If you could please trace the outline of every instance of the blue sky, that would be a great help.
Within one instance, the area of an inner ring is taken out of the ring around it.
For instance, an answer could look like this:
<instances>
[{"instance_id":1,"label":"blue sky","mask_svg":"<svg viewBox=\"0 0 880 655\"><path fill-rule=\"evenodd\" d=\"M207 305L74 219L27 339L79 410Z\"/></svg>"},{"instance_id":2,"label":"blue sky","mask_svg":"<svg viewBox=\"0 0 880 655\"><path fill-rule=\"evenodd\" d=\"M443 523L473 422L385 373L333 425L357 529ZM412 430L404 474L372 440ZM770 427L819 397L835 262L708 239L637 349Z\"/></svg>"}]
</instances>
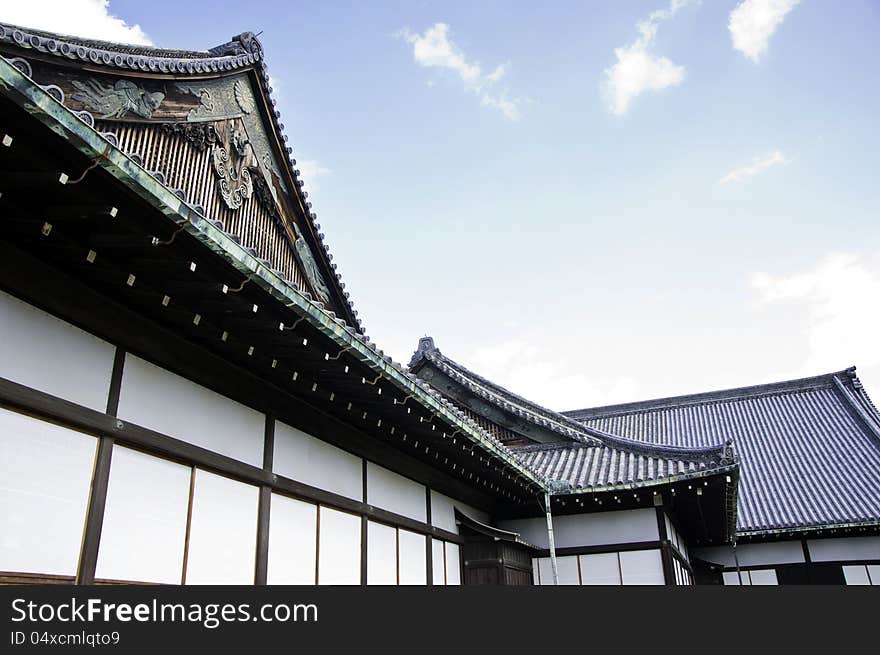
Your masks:
<instances>
[{"instance_id":1,"label":"blue sky","mask_svg":"<svg viewBox=\"0 0 880 655\"><path fill-rule=\"evenodd\" d=\"M556 410L759 383L828 372L855 364L874 399L880 401L880 191L876 154L880 149L878 76L880 3L867 1L789 0L548 2L250 2L246 3L67 0L79 10L65 18L50 1L0 8L0 20L151 42L164 47L207 49L244 30L265 31L261 36L285 125L328 241L371 338L404 363L423 334L431 334L445 354Z\"/></svg>"}]
</instances>

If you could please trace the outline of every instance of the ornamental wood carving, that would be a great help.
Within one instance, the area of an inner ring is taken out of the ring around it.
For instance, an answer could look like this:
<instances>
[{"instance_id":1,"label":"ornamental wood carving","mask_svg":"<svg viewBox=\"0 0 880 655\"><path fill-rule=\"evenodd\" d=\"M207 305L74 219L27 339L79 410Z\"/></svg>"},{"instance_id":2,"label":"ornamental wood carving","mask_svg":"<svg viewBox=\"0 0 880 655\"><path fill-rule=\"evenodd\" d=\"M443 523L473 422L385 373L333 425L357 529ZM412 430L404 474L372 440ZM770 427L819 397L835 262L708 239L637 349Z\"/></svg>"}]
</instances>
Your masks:
<instances>
[{"instance_id":1,"label":"ornamental wood carving","mask_svg":"<svg viewBox=\"0 0 880 655\"><path fill-rule=\"evenodd\" d=\"M116 81L113 86L107 86L94 79L85 81L75 80L71 84L77 89L71 96L81 102L93 112L99 113L99 118L107 119L120 118L131 112L144 118L151 118L152 114L160 106L166 95L162 92L149 92L131 81L122 79Z\"/></svg>"},{"instance_id":2,"label":"ornamental wood carving","mask_svg":"<svg viewBox=\"0 0 880 655\"><path fill-rule=\"evenodd\" d=\"M218 125L216 129L219 137L218 141L212 145L211 155L212 169L217 181L217 189L229 209L238 210L244 202L252 196L254 187L249 168L256 165L256 157L242 125L237 121L230 121L226 123Z\"/></svg>"}]
</instances>

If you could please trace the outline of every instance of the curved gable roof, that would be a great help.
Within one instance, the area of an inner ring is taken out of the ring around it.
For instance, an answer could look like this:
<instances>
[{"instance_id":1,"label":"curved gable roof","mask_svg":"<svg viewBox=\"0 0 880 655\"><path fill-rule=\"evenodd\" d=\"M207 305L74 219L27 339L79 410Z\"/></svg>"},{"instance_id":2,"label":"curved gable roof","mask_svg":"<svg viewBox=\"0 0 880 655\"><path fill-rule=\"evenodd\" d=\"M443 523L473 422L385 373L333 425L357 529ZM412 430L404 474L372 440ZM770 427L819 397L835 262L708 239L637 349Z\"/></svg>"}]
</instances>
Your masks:
<instances>
[{"instance_id":1,"label":"curved gable roof","mask_svg":"<svg viewBox=\"0 0 880 655\"><path fill-rule=\"evenodd\" d=\"M262 46L254 33L246 32L233 37L227 42L206 51L178 50L108 42L53 33L0 23L0 49L23 58L71 68L133 76L181 81L222 77L238 73L249 73L259 94L259 109L272 136L272 144L292 206L300 221L301 231L331 291L331 299L345 321L362 334L363 328L339 274L314 212L286 135L276 101L272 96L272 89Z\"/></svg>"}]
</instances>

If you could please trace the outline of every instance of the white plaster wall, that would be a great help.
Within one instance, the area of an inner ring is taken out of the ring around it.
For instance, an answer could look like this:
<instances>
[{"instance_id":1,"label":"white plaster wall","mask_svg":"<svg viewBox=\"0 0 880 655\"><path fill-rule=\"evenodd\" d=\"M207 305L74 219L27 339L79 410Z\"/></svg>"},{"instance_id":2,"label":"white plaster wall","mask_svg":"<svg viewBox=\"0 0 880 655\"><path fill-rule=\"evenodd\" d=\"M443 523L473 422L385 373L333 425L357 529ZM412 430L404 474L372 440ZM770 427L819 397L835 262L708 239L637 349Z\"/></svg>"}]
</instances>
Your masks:
<instances>
[{"instance_id":1,"label":"white plaster wall","mask_svg":"<svg viewBox=\"0 0 880 655\"><path fill-rule=\"evenodd\" d=\"M813 561L822 561L875 560L880 559L880 537L872 536L870 537L854 537L807 540L808 548Z\"/></svg>"},{"instance_id":2,"label":"white plaster wall","mask_svg":"<svg viewBox=\"0 0 880 655\"><path fill-rule=\"evenodd\" d=\"M262 466L265 420L262 414L254 410L133 355L127 355L125 359L118 415L122 419L258 467Z\"/></svg>"},{"instance_id":3,"label":"white plaster wall","mask_svg":"<svg viewBox=\"0 0 880 655\"><path fill-rule=\"evenodd\" d=\"M558 516L552 517L556 548L639 542L644 541L655 541L659 539L655 510L651 508L616 511L588 514L581 514ZM526 541L543 548L549 548L547 533L546 518L518 519L498 522L498 528L519 533Z\"/></svg>"},{"instance_id":4,"label":"white plaster wall","mask_svg":"<svg viewBox=\"0 0 880 655\"><path fill-rule=\"evenodd\" d=\"M5 293L0 294L0 376L18 383L102 412L106 410L115 349L112 345L90 334Z\"/></svg>"},{"instance_id":5,"label":"white plaster wall","mask_svg":"<svg viewBox=\"0 0 880 655\"><path fill-rule=\"evenodd\" d=\"M362 474L362 459L290 426L278 421L275 427L273 469L276 473L312 486L360 501L363 495Z\"/></svg>"},{"instance_id":6,"label":"white plaster wall","mask_svg":"<svg viewBox=\"0 0 880 655\"><path fill-rule=\"evenodd\" d=\"M736 552L740 567L798 563L805 562L801 541L782 541L777 542L737 545ZM731 546L721 546L717 547L695 549L695 555L699 558L728 567L735 567L736 563Z\"/></svg>"},{"instance_id":7,"label":"white plaster wall","mask_svg":"<svg viewBox=\"0 0 880 655\"><path fill-rule=\"evenodd\" d=\"M490 516L485 512L433 490L431 492L431 524L435 526L454 533L458 533L458 529L455 523L454 510L456 507L463 513L469 517L486 524L490 524Z\"/></svg>"},{"instance_id":8,"label":"white plaster wall","mask_svg":"<svg viewBox=\"0 0 880 655\"><path fill-rule=\"evenodd\" d=\"M427 504L425 487L378 465L368 462L367 467L367 503L373 506L393 512L422 522L426 521Z\"/></svg>"}]
</instances>

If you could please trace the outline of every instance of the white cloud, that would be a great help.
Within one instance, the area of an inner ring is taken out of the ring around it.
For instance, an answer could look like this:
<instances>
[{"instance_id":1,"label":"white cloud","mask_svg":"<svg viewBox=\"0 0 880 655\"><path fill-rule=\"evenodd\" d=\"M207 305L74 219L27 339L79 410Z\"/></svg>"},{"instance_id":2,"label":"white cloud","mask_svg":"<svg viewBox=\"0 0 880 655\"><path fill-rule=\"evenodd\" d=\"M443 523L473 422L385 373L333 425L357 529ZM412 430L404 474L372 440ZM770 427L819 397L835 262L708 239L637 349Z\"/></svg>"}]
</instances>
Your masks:
<instances>
[{"instance_id":1,"label":"white cloud","mask_svg":"<svg viewBox=\"0 0 880 655\"><path fill-rule=\"evenodd\" d=\"M763 272L752 274L751 284L765 303L794 303L807 308L809 319L806 329L807 349L801 374L807 375L836 370L854 364L874 375L880 373L880 262L880 253L872 258L850 253L833 253L826 257L809 271L778 276Z\"/></svg>"},{"instance_id":2,"label":"white cloud","mask_svg":"<svg viewBox=\"0 0 880 655\"><path fill-rule=\"evenodd\" d=\"M672 18L681 8L689 4L692 0L672 0L668 8L654 11L648 18L637 25L639 37L629 45L615 49L616 63L605 71L605 77L601 86L603 95L609 110L616 115L626 114L632 100L645 91L658 91L681 84L685 76L685 68L664 57L653 54L651 49L655 41L658 28L661 23Z\"/></svg>"},{"instance_id":3,"label":"white cloud","mask_svg":"<svg viewBox=\"0 0 880 655\"><path fill-rule=\"evenodd\" d=\"M798 4L800 0L744 0L731 11L728 25L734 48L756 63L767 49L770 38L791 10Z\"/></svg>"},{"instance_id":4,"label":"white cloud","mask_svg":"<svg viewBox=\"0 0 880 655\"><path fill-rule=\"evenodd\" d=\"M515 121L522 117L521 106L527 102L526 98L510 98L506 91L496 91L495 85L505 77L510 63L501 64L488 73L484 73L479 63L470 60L450 38L448 25L439 21L422 34L414 34L408 29L402 29L397 35L413 46L413 57L419 66L446 69L454 72L461 80L466 90L480 96L481 104L496 109L509 119Z\"/></svg>"},{"instance_id":5,"label":"white cloud","mask_svg":"<svg viewBox=\"0 0 880 655\"><path fill-rule=\"evenodd\" d=\"M561 410L603 405L635 400L639 387L633 378L623 376L604 379L597 375L588 376L578 372L572 373L571 360L557 360L549 351L539 348L520 339L513 338L494 345L478 348L465 360L459 360L470 369L513 392L532 401L552 409Z\"/></svg>"},{"instance_id":6,"label":"white cloud","mask_svg":"<svg viewBox=\"0 0 880 655\"><path fill-rule=\"evenodd\" d=\"M314 160L297 160L296 168L300 170L301 176L308 190L313 193L319 189L318 178L332 174L332 170L322 165L318 162Z\"/></svg>"},{"instance_id":7,"label":"white cloud","mask_svg":"<svg viewBox=\"0 0 880 655\"><path fill-rule=\"evenodd\" d=\"M778 149L761 156L753 157L752 164L734 169L730 171L719 180L719 184L726 184L739 181L747 177L753 176L762 172L775 165L786 164L790 162Z\"/></svg>"},{"instance_id":8,"label":"white cloud","mask_svg":"<svg viewBox=\"0 0 880 655\"><path fill-rule=\"evenodd\" d=\"M139 25L130 25L123 20L111 14L108 0L23 0L3 2L0 8L0 21L20 26L86 38L141 45L154 45Z\"/></svg>"}]
</instances>

